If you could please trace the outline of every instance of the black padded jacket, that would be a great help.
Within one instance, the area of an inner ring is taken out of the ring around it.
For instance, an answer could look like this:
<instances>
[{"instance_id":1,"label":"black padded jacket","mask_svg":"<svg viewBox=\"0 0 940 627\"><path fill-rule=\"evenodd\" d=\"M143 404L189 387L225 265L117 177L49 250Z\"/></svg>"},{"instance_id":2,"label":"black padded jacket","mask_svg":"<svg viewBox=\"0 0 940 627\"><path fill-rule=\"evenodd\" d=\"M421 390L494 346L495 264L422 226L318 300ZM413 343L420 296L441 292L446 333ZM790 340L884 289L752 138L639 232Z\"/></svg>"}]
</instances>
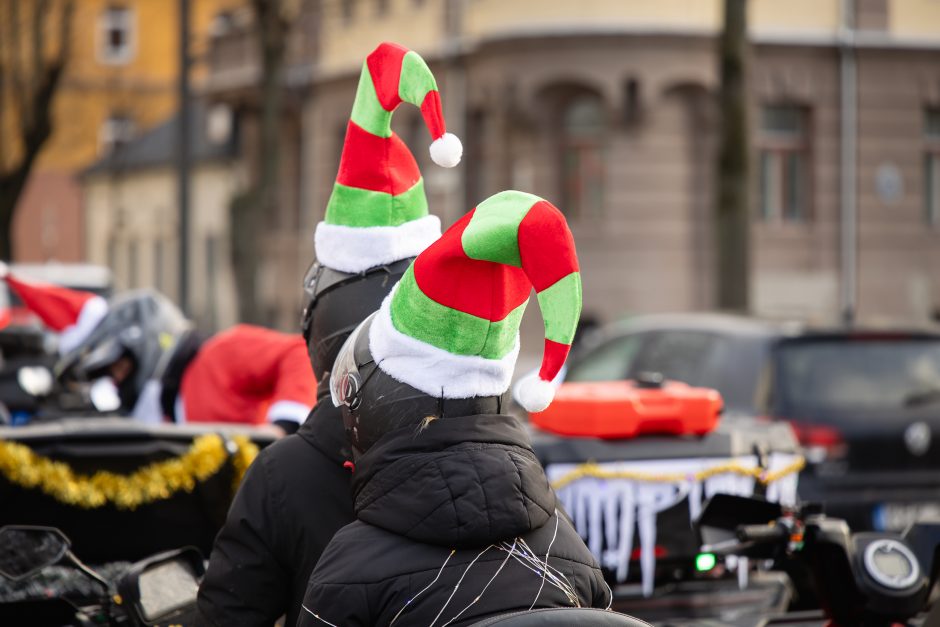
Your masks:
<instances>
[{"instance_id":1,"label":"black padded jacket","mask_svg":"<svg viewBox=\"0 0 940 627\"><path fill-rule=\"evenodd\" d=\"M230 508L225 524L216 537L207 572L200 588L197 602L201 625L224 626L269 627L282 615L290 626L296 622L307 581L322 552L337 530L354 520L350 484L350 471L344 468L346 445L341 416L321 388L321 398L297 433L283 438L262 451L249 469Z\"/></svg>"},{"instance_id":2,"label":"black padded jacket","mask_svg":"<svg viewBox=\"0 0 940 627\"><path fill-rule=\"evenodd\" d=\"M299 626L466 625L490 616L530 608L579 606L608 608L611 594L593 557L564 514L556 510L556 498L534 453L523 425L517 419L498 414L437 419L422 429L411 426L389 432L359 460L352 480L357 520L336 533L310 577ZM543 568L547 556L549 571Z\"/></svg>"}]
</instances>

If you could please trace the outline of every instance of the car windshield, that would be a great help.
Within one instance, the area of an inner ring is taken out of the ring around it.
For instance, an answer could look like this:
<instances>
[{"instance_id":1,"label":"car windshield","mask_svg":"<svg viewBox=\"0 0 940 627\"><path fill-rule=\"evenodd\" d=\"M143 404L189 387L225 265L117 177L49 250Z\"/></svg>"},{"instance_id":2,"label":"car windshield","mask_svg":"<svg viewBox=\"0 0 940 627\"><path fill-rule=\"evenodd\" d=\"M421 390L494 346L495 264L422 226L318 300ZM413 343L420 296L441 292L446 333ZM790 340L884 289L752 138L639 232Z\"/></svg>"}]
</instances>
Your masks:
<instances>
[{"instance_id":1,"label":"car windshield","mask_svg":"<svg viewBox=\"0 0 940 627\"><path fill-rule=\"evenodd\" d=\"M784 402L790 411L857 409L898 409L940 404L940 340L926 339L848 339L844 338L784 343L778 348L779 383Z\"/></svg>"}]
</instances>

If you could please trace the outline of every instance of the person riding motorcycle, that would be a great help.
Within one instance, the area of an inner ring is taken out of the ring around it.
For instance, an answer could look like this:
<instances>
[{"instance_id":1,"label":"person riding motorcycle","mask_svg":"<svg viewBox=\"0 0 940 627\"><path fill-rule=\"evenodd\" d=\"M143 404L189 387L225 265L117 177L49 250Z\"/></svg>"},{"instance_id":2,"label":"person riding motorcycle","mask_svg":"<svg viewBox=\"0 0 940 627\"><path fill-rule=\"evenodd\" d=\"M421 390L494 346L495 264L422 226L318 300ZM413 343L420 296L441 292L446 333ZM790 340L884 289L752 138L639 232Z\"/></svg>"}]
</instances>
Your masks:
<instances>
[{"instance_id":1,"label":"person riding motorcycle","mask_svg":"<svg viewBox=\"0 0 940 627\"><path fill-rule=\"evenodd\" d=\"M441 154L441 144L460 147L458 139L447 133L433 76L418 55L394 44L382 43L367 58L349 126L337 180L323 220L317 227L315 241L317 260L304 279L305 303L302 327L312 367L320 382L317 405L299 431L262 450L243 480L217 539L197 598L202 625L270 626L284 614L288 625L296 624L310 574L334 533L355 519L350 491L350 471L343 466L351 457L339 411L329 400L329 374L341 345L362 320L375 311L408 267L412 259L440 236L440 220L429 213L420 171L407 146L389 129L390 116L403 100L420 107L432 136L431 157L441 166L455 166L460 155ZM393 74L397 83L384 80Z\"/></svg>"},{"instance_id":2,"label":"person riding motorcycle","mask_svg":"<svg viewBox=\"0 0 940 627\"><path fill-rule=\"evenodd\" d=\"M108 312L84 340L60 358L56 366L56 375L64 382L113 382L121 410L144 422L226 422L259 425L271 424L278 434L295 431L315 402L315 380L306 357L306 348L301 338L250 325L237 325L207 339L198 333L173 303L154 290L137 290L115 296L108 304Z\"/></svg>"},{"instance_id":3,"label":"person riding motorcycle","mask_svg":"<svg viewBox=\"0 0 940 627\"><path fill-rule=\"evenodd\" d=\"M417 257L379 309L356 329L341 349L329 378L332 402L340 407L355 461L352 483L357 520L336 533L311 575L298 625L434 625L469 625L487 617L535 608L574 607L610 608L611 593L594 558L558 504L521 421L503 413L519 347L518 328L532 287L536 289L547 333L541 371L521 386L520 397L527 410L537 412L546 408L555 393L551 382L567 357L581 310L581 284L573 238L561 212L545 200L524 192L506 191L483 201Z\"/></svg>"}]
</instances>

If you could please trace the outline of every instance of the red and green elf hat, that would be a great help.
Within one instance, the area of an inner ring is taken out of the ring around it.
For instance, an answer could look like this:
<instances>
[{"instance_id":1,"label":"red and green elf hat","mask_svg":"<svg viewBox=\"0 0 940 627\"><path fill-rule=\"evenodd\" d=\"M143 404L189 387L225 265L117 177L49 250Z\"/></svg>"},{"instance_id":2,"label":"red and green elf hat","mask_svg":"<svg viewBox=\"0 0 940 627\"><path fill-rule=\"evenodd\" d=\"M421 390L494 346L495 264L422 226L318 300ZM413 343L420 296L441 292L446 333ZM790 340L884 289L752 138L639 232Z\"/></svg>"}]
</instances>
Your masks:
<instances>
[{"instance_id":1,"label":"red and green elf hat","mask_svg":"<svg viewBox=\"0 0 940 627\"><path fill-rule=\"evenodd\" d=\"M459 163L462 152L460 140L446 131L439 92L434 78L424 60L416 53L394 43L382 43L368 56L364 64L347 131L337 178L327 207L324 221L318 225L315 236L316 256L322 265L344 272L355 273L417 255L440 236L440 222L436 216L429 215L422 177L414 158L405 144L390 128L392 114L402 101L418 106L433 141L430 147L431 158L442 167L453 167Z\"/></svg>"},{"instance_id":2,"label":"red and green elf hat","mask_svg":"<svg viewBox=\"0 0 940 627\"><path fill-rule=\"evenodd\" d=\"M390 376L432 396L452 399L499 395L508 390L519 348L519 325L532 288L536 290L545 327L545 345L540 372L520 386L519 400L528 411L539 412L551 403L555 389L551 383L567 357L581 311L582 299L580 274L573 238L562 213L552 204L532 194L504 190L479 204L419 255L381 307L370 328L370 350L377 365Z\"/></svg>"}]
</instances>

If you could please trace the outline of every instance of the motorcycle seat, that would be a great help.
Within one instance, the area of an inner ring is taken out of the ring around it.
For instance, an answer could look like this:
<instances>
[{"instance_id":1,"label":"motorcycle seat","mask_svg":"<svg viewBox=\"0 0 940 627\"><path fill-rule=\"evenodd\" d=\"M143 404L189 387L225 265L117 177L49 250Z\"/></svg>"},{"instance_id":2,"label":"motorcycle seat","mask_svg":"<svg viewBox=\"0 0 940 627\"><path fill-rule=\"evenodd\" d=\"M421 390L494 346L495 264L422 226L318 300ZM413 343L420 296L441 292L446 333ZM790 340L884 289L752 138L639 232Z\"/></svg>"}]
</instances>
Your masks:
<instances>
[{"instance_id":1,"label":"motorcycle seat","mask_svg":"<svg viewBox=\"0 0 940 627\"><path fill-rule=\"evenodd\" d=\"M471 627L544 627L577 625L587 627L650 627L648 623L630 616L611 611L587 608L550 608L528 611L523 611L491 617L482 621L472 624Z\"/></svg>"}]
</instances>

